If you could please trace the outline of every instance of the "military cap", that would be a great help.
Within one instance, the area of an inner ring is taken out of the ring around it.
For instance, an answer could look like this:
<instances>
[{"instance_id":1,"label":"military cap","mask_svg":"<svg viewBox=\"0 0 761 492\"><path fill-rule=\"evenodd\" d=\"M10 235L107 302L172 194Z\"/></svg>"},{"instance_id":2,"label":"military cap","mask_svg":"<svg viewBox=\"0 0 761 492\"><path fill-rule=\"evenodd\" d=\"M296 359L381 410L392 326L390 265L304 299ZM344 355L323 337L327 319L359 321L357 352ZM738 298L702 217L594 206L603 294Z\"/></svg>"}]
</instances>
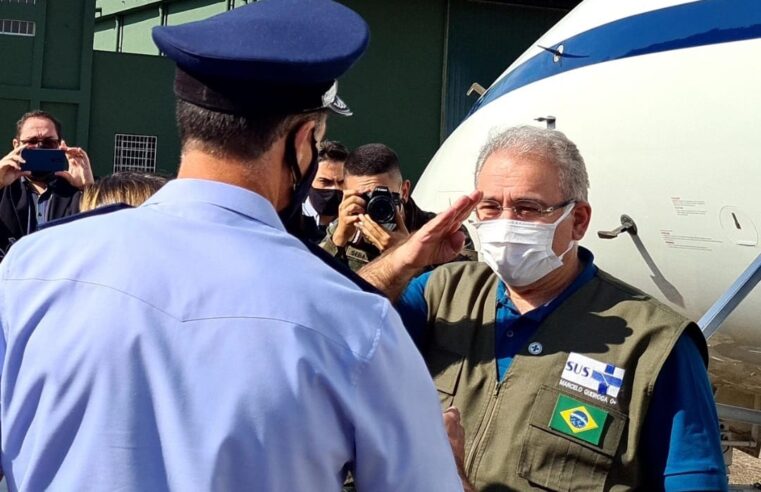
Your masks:
<instances>
[{"instance_id":1,"label":"military cap","mask_svg":"<svg viewBox=\"0 0 761 492\"><path fill-rule=\"evenodd\" d=\"M161 26L153 29L153 39L161 51L177 65L174 90L178 98L215 111L236 114L261 113L300 113L326 108L343 115L350 115L351 111L338 96L336 79L348 70L366 49L369 39L368 26L360 16L349 8L330 0L261 0L203 20L176 26Z\"/></svg>"}]
</instances>

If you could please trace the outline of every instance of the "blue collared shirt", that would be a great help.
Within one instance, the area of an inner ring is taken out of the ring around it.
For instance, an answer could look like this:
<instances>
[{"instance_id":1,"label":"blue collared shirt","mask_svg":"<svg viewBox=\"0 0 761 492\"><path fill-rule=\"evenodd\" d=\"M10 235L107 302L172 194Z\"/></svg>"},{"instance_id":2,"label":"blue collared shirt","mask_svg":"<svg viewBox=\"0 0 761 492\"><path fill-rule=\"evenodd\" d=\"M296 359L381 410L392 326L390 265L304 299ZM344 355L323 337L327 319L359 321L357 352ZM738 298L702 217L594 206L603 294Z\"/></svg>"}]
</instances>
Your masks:
<instances>
[{"instance_id":1,"label":"blue collared shirt","mask_svg":"<svg viewBox=\"0 0 761 492\"><path fill-rule=\"evenodd\" d=\"M262 197L244 189L216 182L184 179L170 182L141 207L83 219L32 234L19 241L0 267L0 308L2 372L0 376L2 466L12 490L339 490L346 470L352 470L361 490L462 490L432 384L422 360L390 304L379 296L364 293L309 253L299 241L286 233L272 205Z\"/></svg>"},{"instance_id":2,"label":"blue collared shirt","mask_svg":"<svg viewBox=\"0 0 761 492\"><path fill-rule=\"evenodd\" d=\"M523 314L520 313L511 300L503 282L498 283L497 300L497 316L495 332L495 348L497 364L498 380L502 381L515 355L520 352L533 336L541 323L561 304L575 292L595 276L597 269L593 262L593 257L590 251L579 247L579 257L583 265L583 270L569 286L559 295L543 305Z\"/></svg>"},{"instance_id":3,"label":"blue collared shirt","mask_svg":"<svg viewBox=\"0 0 761 492\"><path fill-rule=\"evenodd\" d=\"M27 178L22 178L29 191L29 195L33 204L30 213L34 213L37 225L42 225L48 222L48 210L50 202L51 192L48 187L43 193L37 193L37 191L32 184ZM31 224L27 227L31 229ZM30 234L33 230L28 230Z\"/></svg>"},{"instance_id":4,"label":"blue collared shirt","mask_svg":"<svg viewBox=\"0 0 761 492\"><path fill-rule=\"evenodd\" d=\"M657 380L643 430L641 457L645 463L647 490L687 491L692 490L727 490L725 466L719 442L719 428L711 386L698 348L689 336L683 335L666 361ZM597 271L592 253L580 246L579 258L584 266L577 278L558 296L544 305L522 314L515 308L503 283L498 285L495 335L495 369L500 380L504 377L514 357L530 340L543 320L570 296L595 276ZM432 272L427 272L412 280L396 306L410 334L418 347L425 346L428 310L424 295L424 290Z\"/></svg>"}]
</instances>

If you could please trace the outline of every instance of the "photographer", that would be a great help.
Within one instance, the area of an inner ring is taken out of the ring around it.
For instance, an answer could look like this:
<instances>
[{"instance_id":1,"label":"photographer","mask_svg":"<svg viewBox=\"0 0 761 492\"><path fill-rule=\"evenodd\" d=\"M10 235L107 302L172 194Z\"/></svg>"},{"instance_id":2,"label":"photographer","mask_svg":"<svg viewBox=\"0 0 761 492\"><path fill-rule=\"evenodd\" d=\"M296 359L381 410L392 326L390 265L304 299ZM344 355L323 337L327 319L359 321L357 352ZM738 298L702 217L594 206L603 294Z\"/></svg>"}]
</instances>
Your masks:
<instances>
[{"instance_id":1,"label":"photographer","mask_svg":"<svg viewBox=\"0 0 761 492\"><path fill-rule=\"evenodd\" d=\"M23 236L35 231L38 226L48 221L77 213L79 208L81 189L94 182L89 159L85 151L80 148L68 147L62 137L61 124L55 117L44 111L32 111L23 115L17 123L15 137L12 142L13 150L0 159L0 260L4 257L11 245ZM26 149L56 149L64 151L68 162L68 171L61 171L53 173L42 173L23 171L25 161L21 152Z\"/></svg>"},{"instance_id":2,"label":"photographer","mask_svg":"<svg viewBox=\"0 0 761 492\"><path fill-rule=\"evenodd\" d=\"M422 210L410 198L411 182L402 178L399 160L395 152L385 145L376 143L361 146L350 153L345 162L344 196L338 210L338 218L328 227L327 236L320 245L329 253L345 262L353 270L357 270L377 257L383 252L407 239L411 233L417 230L436 215ZM466 250L473 250L469 237L465 246ZM461 255L458 260L470 258Z\"/></svg>"}]
</instances>

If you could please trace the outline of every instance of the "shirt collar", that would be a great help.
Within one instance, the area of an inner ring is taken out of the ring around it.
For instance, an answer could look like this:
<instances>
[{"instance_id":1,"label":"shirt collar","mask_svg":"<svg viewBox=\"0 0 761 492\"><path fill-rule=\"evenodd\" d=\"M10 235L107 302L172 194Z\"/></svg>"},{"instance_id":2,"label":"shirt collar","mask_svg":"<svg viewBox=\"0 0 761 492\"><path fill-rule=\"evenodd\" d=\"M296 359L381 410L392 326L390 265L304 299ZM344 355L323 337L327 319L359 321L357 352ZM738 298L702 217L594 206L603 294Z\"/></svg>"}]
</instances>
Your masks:
<instances>
[{"instance_id":1,"label":"shirt collar","mask_svg":"<svg viewBox=\"0 0 761 492\"><path fill-rule=\"evenodd\" d=\"M25 186L26 186L30 193L41 198L47 198L51 193L52 184L55 180L51 181L46 187L42 193L38 193L31 180L24 176L22 176L21 179Z\"/></svg>"},{"instance_id":2,"label":"shirt collar","mask_svg":"<svg viewBox=\"0 0 761 492\"><path fill-rule=\"evenodd\" d=\"M319 218L319 214L311 203L311 201L308 196L302 205L302 213L303 215L317 219Z\"/></svg>"},{"instance_id":3,"label":"shirt collar","mask_svg":"<svg viewBox=\"0 0 761 492\"><path fill-rule=\"evenodd\" d=\"M570 285L563 290L559 295L545 304L523 314L525 316L536 322L541 322L558 306L596 275L598 269L594 264L594 257L591 251L583 247L579 246L578 251L578 257L583 266L583 269ZM510 299L504 282L500 281L498 286L497 297L499 304L504 306L518 313L516 308Z\"/></svg>"},{"instance_id":4,"label":"shirt collar","mask_svg":"<svg viewBox=\"0 0 761 492\"><path fill-rule=\"evenodd\" d=\"M244 215L270 226L284 231L285 229L279 217L272 204L259 194L241 187L217 181L183 178L170 181L144 203L143 207L168 203L206 203Z\"/></svg>"}]
</instances>

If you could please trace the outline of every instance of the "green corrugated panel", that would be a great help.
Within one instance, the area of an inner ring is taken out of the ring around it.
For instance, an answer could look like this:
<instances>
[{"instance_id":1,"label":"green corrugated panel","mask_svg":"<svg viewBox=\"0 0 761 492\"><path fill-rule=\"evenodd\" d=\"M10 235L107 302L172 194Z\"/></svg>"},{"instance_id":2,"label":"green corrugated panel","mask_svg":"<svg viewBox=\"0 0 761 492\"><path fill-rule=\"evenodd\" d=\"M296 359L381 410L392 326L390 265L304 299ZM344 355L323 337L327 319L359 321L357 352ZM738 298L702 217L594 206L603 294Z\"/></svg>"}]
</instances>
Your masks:
<instances>
[{"instance_id":1,"label":"green corrugated panel","mask_svg":"<svg viewBox=\"0 0 761 492\"><path fill-rule=\"evenodd\" d=\"M168 8L168 14L167 25L176 25L199 20L227 11L227 0L184 0L179 2L174 2L166 4L165 8Z\"/></svg>"},{"instance_id":2,"label":"green corrugated panel","mask_svg":"<svg viewBox=\"0 0 761 492\"><path fill-rule=\"evenodd\" d=\"M67 145L74 146L82 145L77 130L78 115L79 105L70 103L48 102L42 102L39 108L52 114L61 122L62 127L63 137L66 141Z\"/></svg>"},{"instance_id":3,"label":"green corrugated panel","mask_svg":"<svg viewBox=\"0 0 761 492\"><path fill-rule=\"evenodd\" d=\"M105 52L94 52L93 63L93 79L89 152L92 158L96 176L113 173L114 145L115 133L157 136L157 169L169 173L176 172L179 161L179 144L174 117L175 101L173 91L174 64L164 57Z\"/></svg>"},{"instance_id":4,"label":"green corrugated panel","mask_svg":"<svg viewBox=\"0 0 761 492\"><path fill-rule=\"evenodd\" d=\"M81 7L84 2L64 2L53 0L42 2L47 8L47 21L45 27L44 62L42 73L42 87L50 89L68 89L75 90L81 87L80 73L82 65L82 43L84 26Z\"/></svg>"},{"instance_id":5,"label":"green corrugated panel","mask_svg":"<svg viewBox=\"0 0 761 492\"><path fill-rule=\"evenodd\" d=\"M35 38L31 37L0 35L0 58L3 62L4 69L0 71L0 85L6 85L22 87L27 87L32 84L33 68L33 58L35 42ZM10 71L8 67L14 67Z\"/></svg>"},{"instance_id":6,"label":"green corrugated panel","mask_svg":"<svg viewBox=\"0 0 761 492\"><path fill-rule=\"evenodd\" d=\"M464 118L477 99L477 95L465 96L472 83L477 82L486 88L516 59L535 41L566 14L568 10L517 6L505 4L465 0L449 0L450 9L448 26L447 73L444 137L450 134Z\"/></svg>"},{"instance_id":7,"label":"green corrugated panel","mask_svg":"<svg viewBox=\"0 0 761 492\"><path fill-rule=\"evenodd\" d=\"M129 53L159 55L159 50L153 42L151 35L151 29L156 26L160 25L160 12L158 8L152 8L135 12L124 16L124 21L122 45L122 52Z\"/></svg>"},{"instance_id":8,"label":"green corrugated panel","mask_svg":"<svg viewBox=\"0 0 761 492\"><path fill-rule=\"evenodd\" d=\"M341 2L360 13L370 25L371 35L369 50L341 82L339 91L356 114L349 118L333 117L329 125L328 137L341 140L351 147L372 142L379 142L389 145L399 154L404 176L415 182L438 147L441 112L442 76L444 45L445 3L426 0L397 0L377 1L345 0Z\"/></svg>"},{"instance_id":9,"label":"green corrugated panel","mask_svg":"<svg viewBox=\"0 0 761 492\"><path fill-rule=\"evenodd\" d=\"M30 104L29 100L18 99L0 98L0 152L4 155L12 149L11 141L15 134L16 130L15 125L21 115L30 110Z\"/></svg>"},{"instance_id":10,"label":"green corrugated panel","mask_svg":"<svg viewBox=\"0 0 761 492\"><path fill-rule=\"evenodd\" d=\"M103 21L96 20L94 38L94 49L104 51L115 51L117 39L116 22L116 18L110 18Z\"/></svg>"}]
</instances>

